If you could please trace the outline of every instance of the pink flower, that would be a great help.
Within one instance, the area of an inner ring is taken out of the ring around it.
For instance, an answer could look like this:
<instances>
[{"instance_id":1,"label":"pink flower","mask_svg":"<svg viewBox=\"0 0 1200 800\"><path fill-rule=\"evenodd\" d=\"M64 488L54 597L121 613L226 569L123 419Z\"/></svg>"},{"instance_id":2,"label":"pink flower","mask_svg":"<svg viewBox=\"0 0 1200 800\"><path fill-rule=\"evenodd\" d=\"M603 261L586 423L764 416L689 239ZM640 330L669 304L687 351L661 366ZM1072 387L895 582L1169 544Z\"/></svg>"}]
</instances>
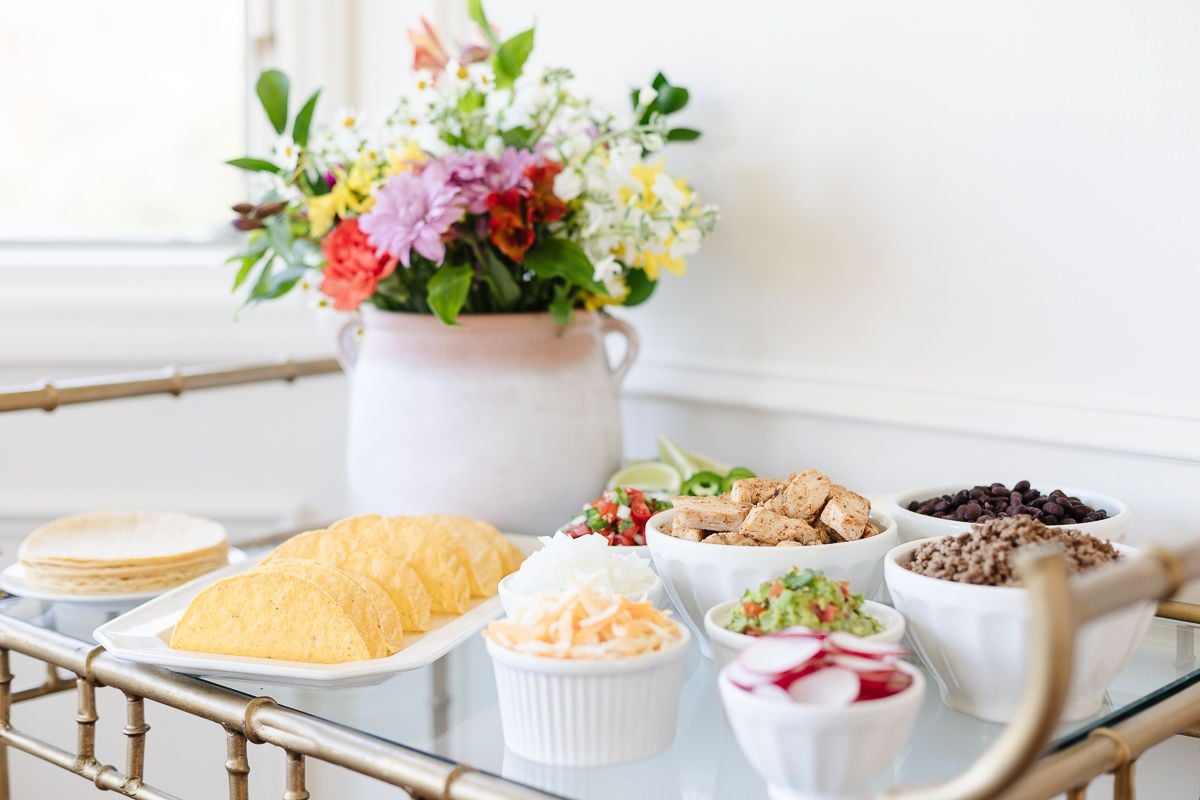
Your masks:
<instances>
[{"instance_id":1,"label":"pink flower","mask_svg":"<svg viewBox=\"0 0 1200 800\"><path fill-rule=\"evenodd\" d=\"M503 192L513 189L531 189L532 184L526 174L526 168L534 163L537 158L529 151L509 147L496 159L479 152L458 153L447 156L444 160L450 171L450 182L461 189L469 213L482 214L488 211L487 199L491 194Z\"/></svg>"},{"instance_id":2,"label":"pink flower","mask_svg":"<svg viewBox=\"0 0 1200 800\"><path fill-rule=\"evenodd\" d=\"M385 252L398 259L406 268L411 266L411 250L439 265L445 258L444 235L464 216L463 199L460 189L449 181L449 172L443 162L431 161L418 172L408 172L395 175L379 190L372 210L359 218L361 227L381 257Z\"/></svg>"}]
</instances>

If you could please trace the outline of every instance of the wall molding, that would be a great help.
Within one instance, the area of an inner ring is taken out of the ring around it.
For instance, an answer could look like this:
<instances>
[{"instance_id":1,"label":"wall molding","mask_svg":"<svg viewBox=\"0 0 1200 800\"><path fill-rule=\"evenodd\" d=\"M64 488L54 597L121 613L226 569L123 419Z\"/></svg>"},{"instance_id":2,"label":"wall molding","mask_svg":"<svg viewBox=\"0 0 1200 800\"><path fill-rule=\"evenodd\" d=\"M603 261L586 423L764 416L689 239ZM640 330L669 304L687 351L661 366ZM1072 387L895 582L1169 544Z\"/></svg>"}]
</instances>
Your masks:
<instances>
[{"instance_id":1,"label":"wall molding","mask_svg":"<svg viewBox=\"0 0 1200 800\"><path fill-rule=\"evenodd\" d=\"M779 414L790 414L1014 440L1200 464L1200 405L1129 396L1072 395L975 384L917 384L901 376L882 376L867 383L836 372L800 371L794 366L747 365L651 356L638 364L631 372L625 388L626 395Z\"/></svg>"},{"instance_id":2,"label":"wall molding","mask_svg":"<svg viewBox=\"0 0 1200 800\"><path fill-rule=\"evenodd\" d=\"M0 368L72 371L76 374L181 363L204 363L329 354L336 318L317 319L299 298L249 310L232 326L236 301L228 294L221 263L223 247L104 248L100 263L93 248L58 248L19 252L0 250ZM855 372L707 358L702 362L683 354L659 351L648 354L632 371L624 391L627 395L775 413L792 414L1052 444L1200 464L1200 404L1129 394L1100 395L1053 392L1011 385L918 380L910 373Z\"/></svg>"}]
</instances>

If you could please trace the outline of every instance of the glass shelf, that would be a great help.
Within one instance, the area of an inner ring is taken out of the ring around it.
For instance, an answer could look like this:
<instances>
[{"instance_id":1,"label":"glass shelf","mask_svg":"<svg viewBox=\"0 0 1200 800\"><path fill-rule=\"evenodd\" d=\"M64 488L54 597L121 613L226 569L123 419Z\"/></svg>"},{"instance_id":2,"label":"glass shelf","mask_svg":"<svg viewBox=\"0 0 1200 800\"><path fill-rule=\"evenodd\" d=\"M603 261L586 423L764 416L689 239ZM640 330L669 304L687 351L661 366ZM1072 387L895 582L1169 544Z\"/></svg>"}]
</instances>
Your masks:
<instances>
[{"instance_id":1,"label":"glass shelf","mask_svg":"<svg viewBox=\"0 0 1200 800\"><path fill-rule=\"evenodd\" d=\"M221 680L216 683L250 695L269 695L280 703L414 749L457 761L564 797L584 800L615 797L656 800L703 796L766 799L766 786L746 761L721 713L712 662L701 656L694 643L687 659L687 674L681 697L679 727L674 745L663 754L640 762L599 768L559 768L530 763L506 751L503 741L490 660L478 635L429 667L400 674L376 686L339 689L305 689ZM1136 714L1200 680L1195 625L1156 618L1131 661L1108 689L1104 710L1091 719L1064 725L1056 732L1050 751L1072 745L1093 729ZM878 787L932 782L955 776L980 755L1004 727L974 719L943 704L930 675L929 688L911 737ZM116 614L14 598L0 601L0 612L89 641L93 629Z\"/></svg>"}]
</instances>

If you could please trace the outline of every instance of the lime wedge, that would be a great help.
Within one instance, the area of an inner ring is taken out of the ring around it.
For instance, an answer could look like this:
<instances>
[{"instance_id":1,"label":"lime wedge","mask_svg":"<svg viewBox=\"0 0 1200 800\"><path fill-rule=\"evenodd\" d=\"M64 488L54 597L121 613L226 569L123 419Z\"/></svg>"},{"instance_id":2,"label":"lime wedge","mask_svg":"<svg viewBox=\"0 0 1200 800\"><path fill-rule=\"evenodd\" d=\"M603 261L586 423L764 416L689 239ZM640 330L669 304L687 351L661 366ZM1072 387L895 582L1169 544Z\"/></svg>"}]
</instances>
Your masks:
<instances>
[{"instance_id":1,"label":"lime wedge","mask_svg":"<svg viewBox=\"0 0 1200 800\"><path fill-rule=\"evenodd\" d=\"M702 471L708 471L721 475L728 474L731 465L721 463L702 455L687 452L676 443L664 435L659 435L658 440L659 460L675 467L685 480L691 477L696 473Z\"/></svg>"},{"instance_id":2,"label":"lime wedge","mask_svg":"<svg viewBox=\"0 0 1200 800\"><path fill-rule=\"evenodd\" d=\"M679 471L671 464L650 461L631 464L615 473L609 480L605 490L612 490L618 486L635 488L647 492L661 492L672 495L678 494L682 480Z\"/></svg>"}]
</instances>

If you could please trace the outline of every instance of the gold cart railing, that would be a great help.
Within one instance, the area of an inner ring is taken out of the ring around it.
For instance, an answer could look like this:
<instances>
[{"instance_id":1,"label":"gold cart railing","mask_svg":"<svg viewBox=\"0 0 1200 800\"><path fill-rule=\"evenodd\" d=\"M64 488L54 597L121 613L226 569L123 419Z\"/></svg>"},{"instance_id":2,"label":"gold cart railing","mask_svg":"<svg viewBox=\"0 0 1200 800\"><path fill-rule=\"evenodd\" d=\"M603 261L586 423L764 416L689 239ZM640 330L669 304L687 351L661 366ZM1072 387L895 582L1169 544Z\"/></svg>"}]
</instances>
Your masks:
<instances>
[{"instance_id":1,"label":"gold cart railing","mask_svg":"<svg viewBox=\"0 0 1200 800\"><path fill-rule=\"evenodd\" d=\"M143 707L146 698L209 720L226 728L229 798L243 800L248 796L247 742L264 743L283 748L287 764L285 800L308 799L303 776L306 757L337 765L403 788L418 798L453 798L457 800L522 800L552 796L461 765L445 761L279 706L268 697L249 698L218 686L153 667L124 662L87 643L13 619L0 617L0 800L8 800L7 748L16 748L85 777L101 789L150 800L173 797L142 782L146 734ZM990 748L959 777L939 785L895 789L887 795L898 800L1042 800L1064 792L1075 800L1093 778L1112 772L1116 777L1116 798L1133 798L1133 766L1138 756L1160 741L1200 727L1200 685L1194 685L1113 726L1093 731L1086 740L1055 754L1041 757L1065 702L1075 630L1086 622L1128 604L1149 599L1169 601L1186 580L1200 578L1199 543L1177 549L1143 548L1150 556L1068 582L1060 559L1052 552L1031 553L1020 566L1034 609L1030 673L1014 720ZM179 368L90 380L73 380L0 390L0 412L39 409L50 411L63 405L159 393L178 395L186 391L338 372L333 358L224 368ZM11 704L72 688L78 693L77 746L74 754L12 728ZM125 692L127 751L124 771L98 762L94 753L97 685ZM50 665L43 686L12 693L9 651L19 652ZM1197 606L1171 601L1160 604L1163 616L1200 623ZM74 681L59 678L58 667L76 675Z\"/></svg>"}]
</instances>

